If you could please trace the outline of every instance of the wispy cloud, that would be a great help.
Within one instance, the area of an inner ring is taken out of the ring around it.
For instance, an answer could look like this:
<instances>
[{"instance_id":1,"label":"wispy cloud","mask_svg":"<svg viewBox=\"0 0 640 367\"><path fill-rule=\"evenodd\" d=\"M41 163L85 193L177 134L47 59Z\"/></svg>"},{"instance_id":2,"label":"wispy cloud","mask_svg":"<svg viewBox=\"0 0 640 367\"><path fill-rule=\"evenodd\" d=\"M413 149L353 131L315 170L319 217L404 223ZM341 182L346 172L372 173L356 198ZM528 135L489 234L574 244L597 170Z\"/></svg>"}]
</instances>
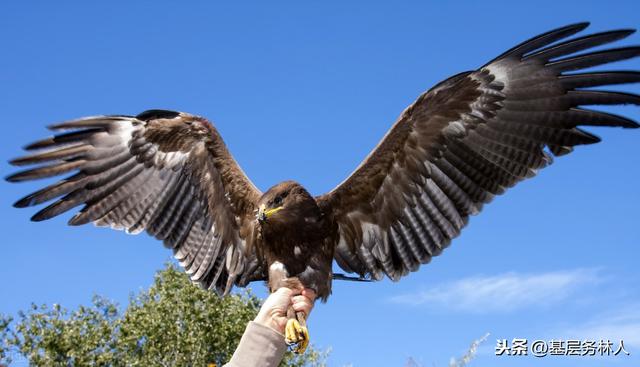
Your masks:
<instances>
[{"instance_id":1,"label":"wispy cloud","mask_svg":"<svg viewBox=\"0 0 640 367\"><path fill-rule=\"evenodd\" d=\"M409 305L430 305L452 309L475 312L510 311L524 307L543 306L563 301L583 287L596 284L602 281L596 269L576 269L570 270L531 274L508 273L490 276L479 276L471 277L445 284L426 290L391 297L392 302Z\"/></svg>"},{"instance_id":2,"label":"wispy cloud","mask_svg":"<svg viewBox=\"0 0 640 367\"><path fill-rule=\"evenodd\" d=\"M584 324L576 327L571 327L566 329L561 332L566 338L595 340L608 339L615 343L622 339L625 346L633 348L632 353L637 354L640 350L640 303L632 303L620 308L600 313ZM626 348L628 352L630 348Z\"/></svg>"}]
</instances>

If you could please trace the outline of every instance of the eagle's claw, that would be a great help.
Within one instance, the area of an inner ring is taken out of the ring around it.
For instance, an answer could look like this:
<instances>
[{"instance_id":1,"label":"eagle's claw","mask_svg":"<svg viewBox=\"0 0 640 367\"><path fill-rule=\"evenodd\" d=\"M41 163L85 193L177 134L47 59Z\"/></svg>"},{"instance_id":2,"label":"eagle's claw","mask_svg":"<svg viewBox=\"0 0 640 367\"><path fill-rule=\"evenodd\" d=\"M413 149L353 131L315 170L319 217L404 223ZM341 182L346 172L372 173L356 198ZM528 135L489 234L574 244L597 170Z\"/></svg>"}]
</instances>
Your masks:
<instances>
[{"instance_id":1,"label":"eagle's claw","mask_svg":"<svg viewBox=\"0 0 640 367\"><path fill-rule=\"evenodd\" d=\"M307 329L305 326L301 326L297 319L289 319L285 327L285 340L286 344L290 347L293 352L297 354L303 354L305 351L309 343L309 334Z\"/></svg>"}]
</instances>

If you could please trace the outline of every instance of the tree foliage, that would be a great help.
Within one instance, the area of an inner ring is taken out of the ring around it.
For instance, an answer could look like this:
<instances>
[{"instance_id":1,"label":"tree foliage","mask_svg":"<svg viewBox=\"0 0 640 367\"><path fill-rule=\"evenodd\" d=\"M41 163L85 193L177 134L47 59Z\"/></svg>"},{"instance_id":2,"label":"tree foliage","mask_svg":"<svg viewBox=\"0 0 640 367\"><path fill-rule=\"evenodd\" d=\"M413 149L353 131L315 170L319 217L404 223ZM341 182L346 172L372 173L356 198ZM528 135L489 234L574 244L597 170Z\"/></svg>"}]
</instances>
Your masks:
<instances>
[{"instance_id":1,"label":"tree foliage","mask_svg":"<svg viewBox=\"0 0 640 367\"><path fill-rule=\"evenodd\" d=\"M131 297L128 307L122 314L115 304L96 295L90 307L81 306L74 310L69 310L55 304L50 307L33 305L27 312L19 312L16 320L0 315L0 361L10 364L12 356L21 355L34 366L206 366L215 363L218 367L230 359L248 322L254 318L260 306L260 300L248 291L221 298L211 292L203 290L191 284L186 275L171 264L157 273L153 284L150 288ZM302 357L288 353L281 366L323 366L327 352L321 352L310 347Z\"/></svg>"}]
</instances>

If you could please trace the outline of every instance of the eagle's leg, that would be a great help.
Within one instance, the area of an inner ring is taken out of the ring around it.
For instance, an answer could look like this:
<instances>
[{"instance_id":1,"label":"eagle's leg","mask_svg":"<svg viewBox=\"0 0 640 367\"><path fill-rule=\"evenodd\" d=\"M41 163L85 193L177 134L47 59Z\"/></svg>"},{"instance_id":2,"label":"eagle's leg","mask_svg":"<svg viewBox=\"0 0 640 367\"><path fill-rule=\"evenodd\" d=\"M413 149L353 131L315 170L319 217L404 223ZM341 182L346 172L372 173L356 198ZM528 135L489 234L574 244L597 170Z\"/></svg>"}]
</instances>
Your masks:
<instances>
[{"instance_id":1,"label":"eagle's leg","mask_svg":"<svg viewBox=\"0 0 640 367\"><path fill-rule=\"evenodd\" d=\"M308 346L309 342L309 334L306 325L306 316L304 312L294 312L292 308L288 311L288 319L285 328L285 342L295 354L303 354ZM293 313L293 315L289 316L289 312Z\"/></svg>"},{"instance_id":2,"label":"eagle's leg","mask_svg":"<svg viewBox=\"0 0 640 367\"><path fill-rule=\"evenodd\" d=\"M306 325L306 315L302 312L297 312L290 306L287 311L287 322L285 328L285 341L294 353L299 354L304 353L309 343L309 334ZM296 277L289 277L288 272L282 263L275 261L270 265L268 283L270 291L274 292L278 289L284 287L291 289L304 289L302 282Z\"/></svg>"},{"instance_id":3,"label":"eagle's leg","mask_svg":"<svg viewBox=\"0 0 640 367\"><path fill-rule=\"evenodd\" d=\"M308 346L309 342L309 334L306 325L306 316L304 312L297 312L290 306L287 311L287 317L288 319L285 328L285 342L295 354L303 354ZM270 273L270 283L275 280L275 287L270 287L274 290L283 287L294 289L304 289L303 285L297 277L286 277L282 276L277 280L276 274Z\"/></svg>"}]
</instances>

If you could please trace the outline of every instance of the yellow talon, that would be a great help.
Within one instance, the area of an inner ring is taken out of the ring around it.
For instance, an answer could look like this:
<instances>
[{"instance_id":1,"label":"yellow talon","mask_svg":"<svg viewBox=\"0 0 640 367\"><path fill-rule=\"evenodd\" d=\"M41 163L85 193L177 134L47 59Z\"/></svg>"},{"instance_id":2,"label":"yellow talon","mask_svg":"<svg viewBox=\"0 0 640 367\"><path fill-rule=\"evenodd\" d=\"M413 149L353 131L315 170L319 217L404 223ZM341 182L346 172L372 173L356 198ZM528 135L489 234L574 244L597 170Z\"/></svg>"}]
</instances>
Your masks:
<instances>
[{"instance_id":1,"label":"yellow talon","mask_svg":"<svg viewBox=\"0 0 640 367\"><path fill-rule=\"evenodd\" d=\"M285 327L285 340L286 344L290 347L293 352L297 354L303 354L305 351L309 343L309 334L307 328L303 326L295 319L289 319Z\"/></svg>"}]
</instances>

